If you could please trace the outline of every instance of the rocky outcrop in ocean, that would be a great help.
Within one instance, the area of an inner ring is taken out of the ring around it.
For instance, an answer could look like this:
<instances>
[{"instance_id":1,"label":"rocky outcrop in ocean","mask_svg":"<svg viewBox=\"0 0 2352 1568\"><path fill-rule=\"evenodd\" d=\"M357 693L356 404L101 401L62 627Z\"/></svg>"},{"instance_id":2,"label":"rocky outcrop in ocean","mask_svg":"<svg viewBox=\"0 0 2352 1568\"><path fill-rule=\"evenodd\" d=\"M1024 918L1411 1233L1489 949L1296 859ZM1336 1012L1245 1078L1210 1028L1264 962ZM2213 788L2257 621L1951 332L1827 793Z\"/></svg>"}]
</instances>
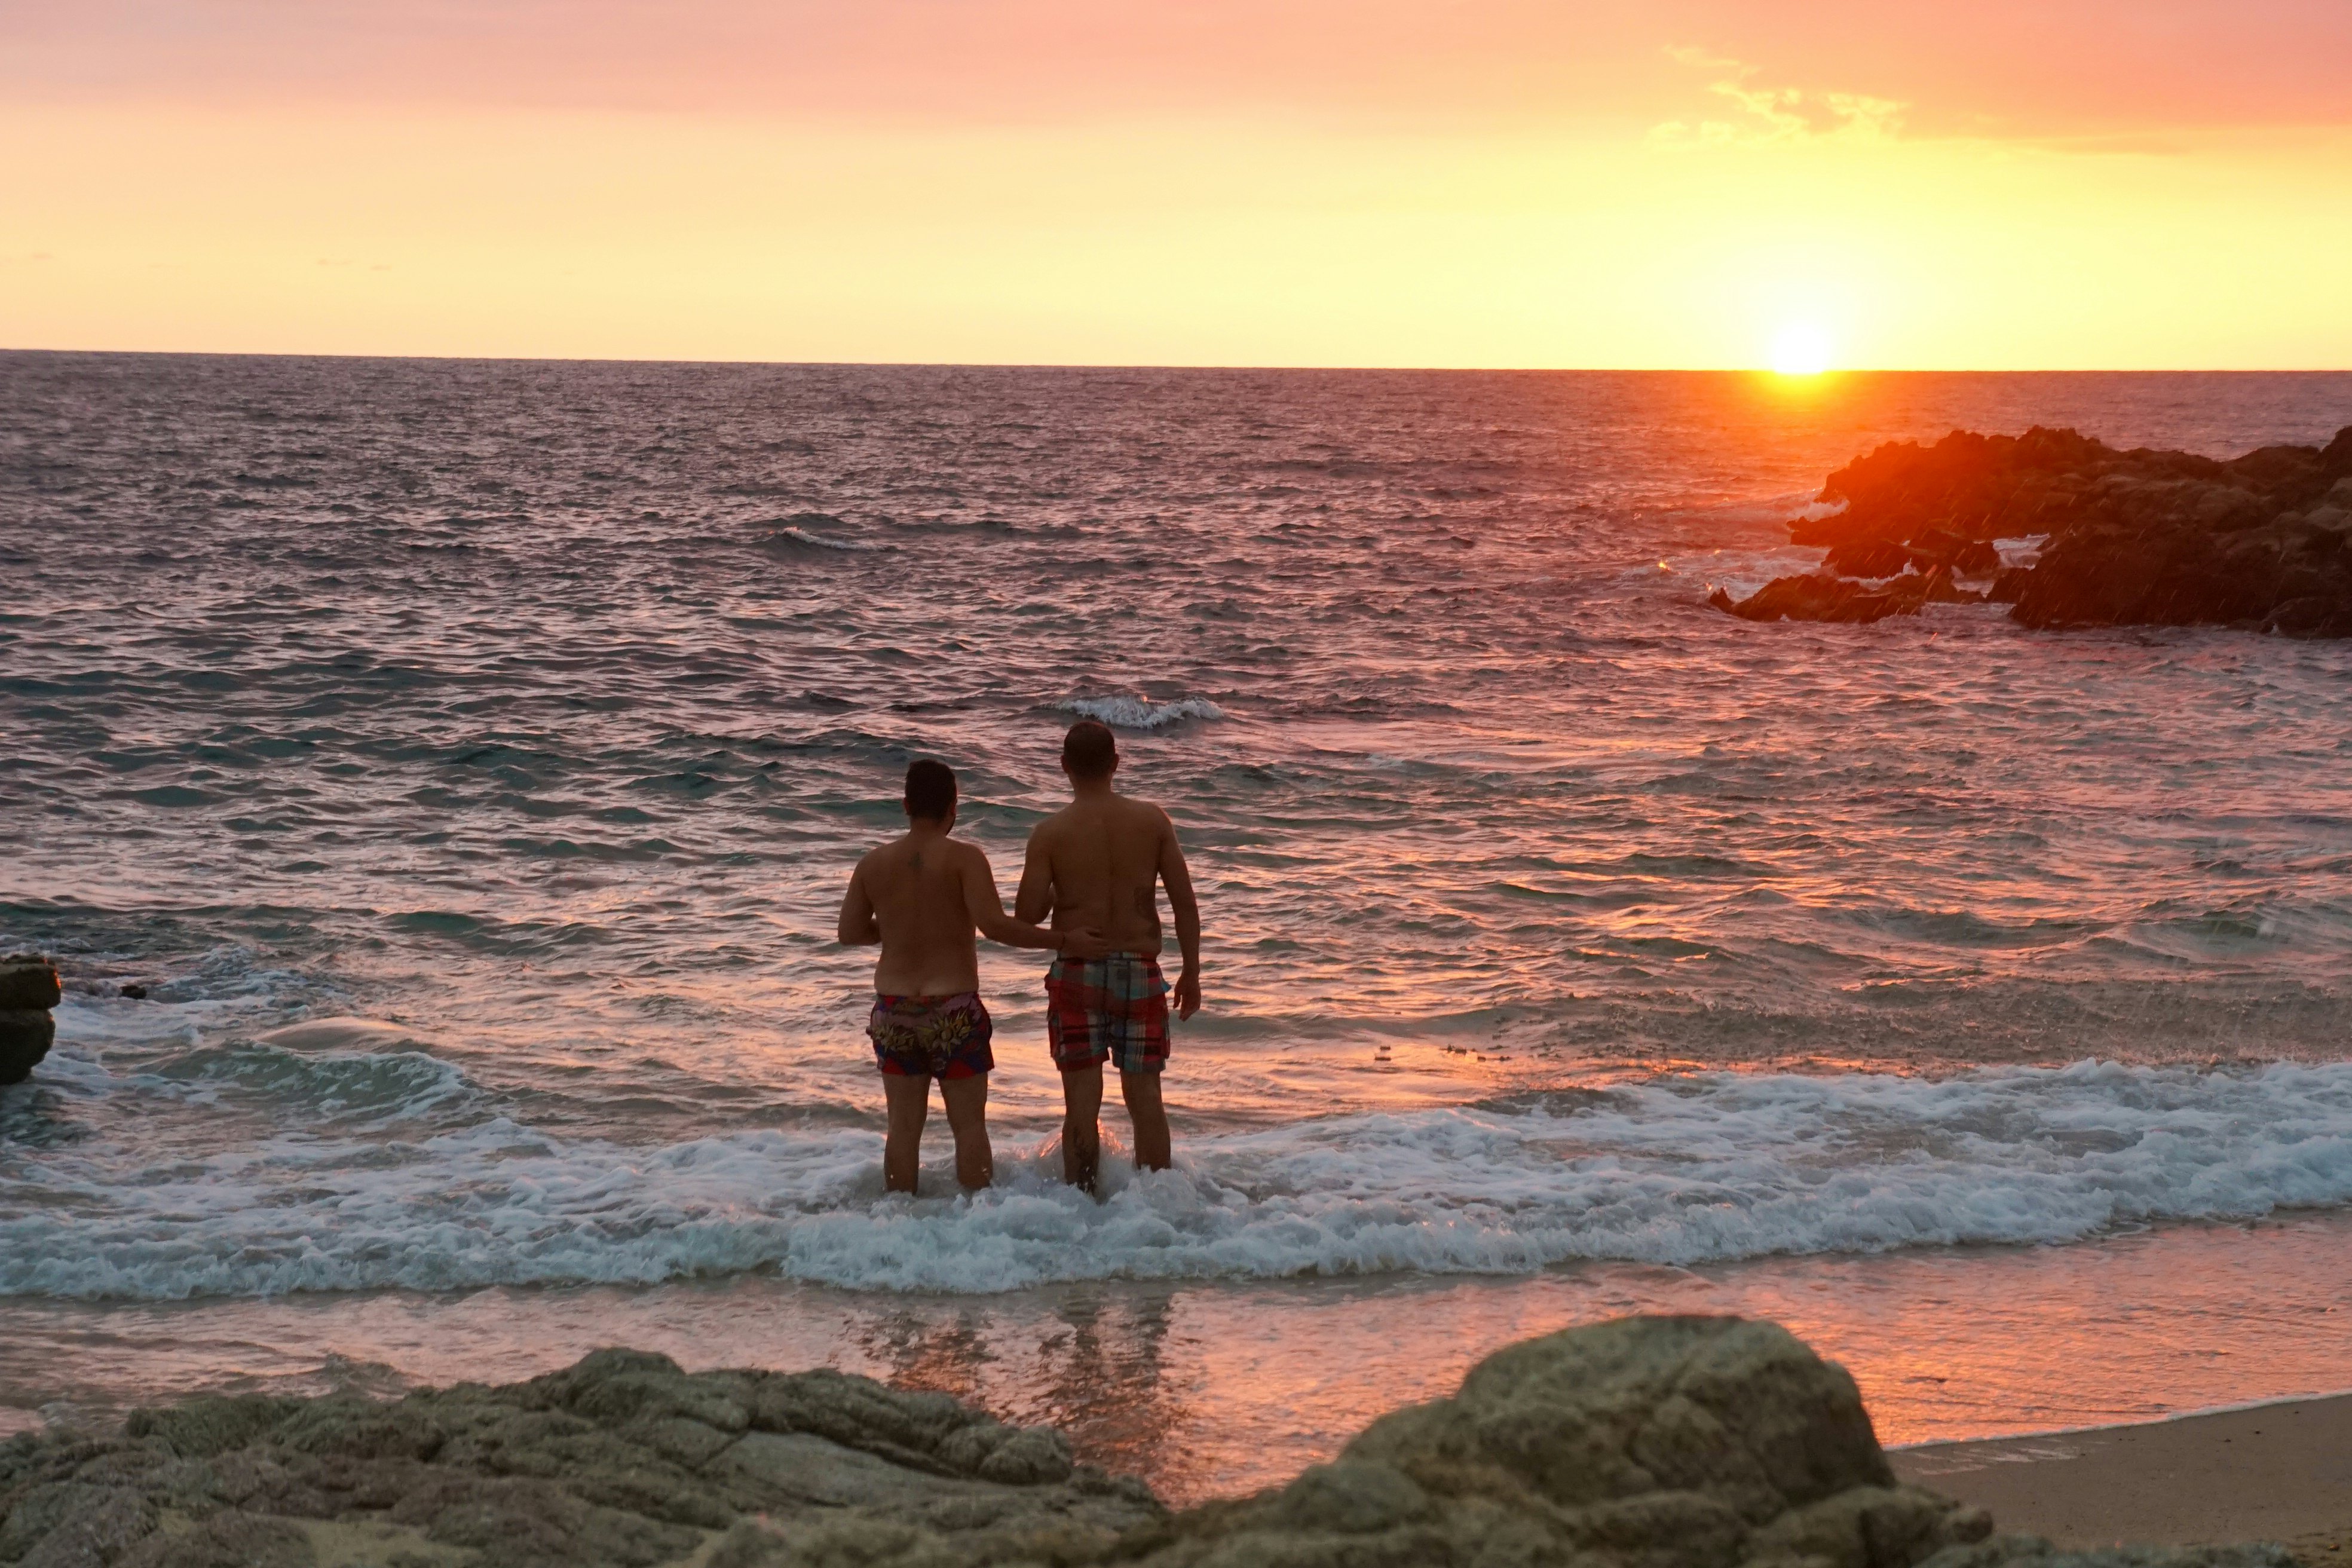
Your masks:
<instances>
[{"instance_id":1,"label":"rocky outcrop in ocean","mask_svg":"<svg viewBox=\"0 0 2352 1568\"><path fill-rule=\"evenodd\" d=\"M1819 499L1843 510L1790 524L1793 542L1826 547L1823 573L1780 579L1743 601L1717 591L1710 602L1745 618L1853 620L1911 613L1934 599L1926 587L1939 573L1953 580L1990 579L1986 591L2026 626L2216 624L2296 636L2352 636L2352 426L2324 447L2273 446L2225 461L2177 451L2117 450L2071 430L2033 427L2020 437L1956 432L1931 446L1890 442L1830 476ZM2034 561L2004 573L1993 540L2042 539ZM1892 579L1885 588L1839 594L1829 585L1845 578ZM1854 614L1861 599L1885 608Z\"/></svg>"},{"instance_id":2,"label":"rocky outcrop in ocean","mask_svg":"<svg viewBox=\"0 0 2352 1568\"><path fill-rule=\"evenodd\" d=\"M1392 1412L1355 1438L1336 1460L1257 1496L1169 1514L1140 1484L1077 1467L1056 1434L1007 1426L940 1394L901 1392L836 1372L684 1373L666 1357L612 1350L528 1384L416 1392L396 1401L205 1397L138 1414L114 1436L22 1436L0 1447L0 1561L37 1568L939 1568L1139 1564L1156 1568L2292 1568L2275 1547L2063 1552L2038 1540L1996 1537L1986 1515L1895 1480L1852 1379L1776 1326L1734 1319L1649 1318L1564 1331L1505 1350L1475 1368L1454 1397Z\"/></svg>"},{"instance_id":3,"label":"rocky outcrop in ocean","mask_svg":"<svg viewBox=\"0 0 2352 1568\"><path fill-rule=\"evenodd\" d=\"M0 960L0 1087L23 1082L46 1057L54 1041L55 1028L51 1012L62 996L58 971L47 958L33 954L16 954Z\"/></svg>"}]
</instances>

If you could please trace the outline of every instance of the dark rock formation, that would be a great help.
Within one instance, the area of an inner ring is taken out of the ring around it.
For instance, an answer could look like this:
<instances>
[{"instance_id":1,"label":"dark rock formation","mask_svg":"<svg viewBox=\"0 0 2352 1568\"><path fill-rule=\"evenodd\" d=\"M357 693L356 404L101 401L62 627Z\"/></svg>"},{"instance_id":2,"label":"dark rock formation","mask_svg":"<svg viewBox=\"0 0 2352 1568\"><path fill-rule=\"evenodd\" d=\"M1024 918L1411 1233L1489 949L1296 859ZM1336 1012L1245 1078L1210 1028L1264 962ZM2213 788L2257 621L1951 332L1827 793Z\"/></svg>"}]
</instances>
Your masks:
<instances>
[{"instance_id":1,"label":"dark rock formation","mask_svg":"<svg viewBox=\"0 0 2352 1568\"><path fill-rule=\"evenodd\" d=\"M1998 550L1990 541L1969 541L1958 544L1952 552L1948 563L1954 575L1968 577L1979 577L1997 574L2001 568L2001 558Z\"/></svg>"},{"instance_id":2,"label":"dark rock formation","mask_svg":"<svg viewBox=\"0 0 2352 1568\"><path fill-rule=\"evenodd\" d=\"M1954 586L1948 568L1938 565L1925 574L1908 573L1871 588L1834 575L1820 574L1775 579L1745 599L1735 602L1720 588L1710 593L1709 604L1744 618L1761 621L1786 619L1865 624L1895 615L1916 615L1927 603L1979 603L1986 595Z\"/></svg>"},{"instance_id":3,"label":"dark rock formation","mask_svg":"<svg viewBox=\"0 0 2352 1568\"><path fill-rule=\"evenodd\" d=\"M32 954L16 954L0 960L0 1087L23 1082L45 1057L54 1042L54 1023L49 1012L60 1000L63 993L56 969L47 958Z\"/></svg>"},{"instance_id":4,"label":"dark rock formation","mask_svg":"<svg viewBox=\"0 0 2352 1568\"><path fill-rule=\"evenodd\" d=\"M1823 567L1837 576L1867 579L1886 579L1907 573L1919 558L1907 545L1885 540L1850 540L1832 547L1824 557Z\"/></svg>"},{"instance_id":5,"label":"dark rock formation","mask_svg":"<svg viewBox=\"0 0 2352 1568\"><path fill-rule=\"evenodd\" d=\"M1569 1331L1507 1349L1475 1367L1454 1397L1394 1412L1288 1485L1170 1517L1141 1486L1076 1468L1055 1434L1008 1427L939 1394L903 1393L838 1373L685 1374L662 1356L607 1350L562 1373L499 1389L468 1384L392 1402L208 1397L136 1415L117 1439L20 1436L0 1447L0 1563L106 1568L937 1568L1139 1564L1153 1568L2293 1568L2276 1547L2062 1552L2037 1540L1995 1537L1984 1513L1895 1481L1851 1378L1773 1325L1727 1319L1655 1317Z\"/></svg>"},{"instance_id":6,"label":"dark rock formation","mask_svg":"<svg viewBox=\"0 0 2352 1568\"><path fill-rule=\"evenodd\" d=\"M46 957L34 954L15 954L0 960L0 1010L47 1011L55 1007L62 998L61 982L54 964Z\"/></svg>"},{"instance_id":7,"label":"dark rock formation","mask_svg":"<svg viewBox=\"0 0 2352 1568\"><path fill-rule=\"evenodd\" d=\"M1988 541L1964 541L1937 531L1929 531L1913 544L1878 539L1850 539L1829 548L1822 567L1840 576L1870 579L1892 578L1915 571L1926 575L1940 568L1958 577L1980 577L1998 573L2001 565L1999 551Z\"/></svg>"},{"instance_id":8,"label":"dark rock formation","mask_svg":"<svg viewBox=\"0 0 2352 1568\"><path fill-rule=\"evenodd\" d=\"M1891 442L1830 476L1820 499L1845 504L1843 512L1790 524L1795 542L1827 547L1830 571L1874 576L1900 552L1923 568L1977 577L2000 569L1995 538L2048 535L2037 563L1997 583L1993 596L2027 626L2217 624L2297 636L2352 636L2352 426L2324 447L2270 447L2225 461L2175 451L2116 450L2073 431L2034 427L2020 437L1957 432L1930 447ZM1776 600L1793 619L1873 619L1815 590L1789 590Z\"/></svg>"}]
</instances>

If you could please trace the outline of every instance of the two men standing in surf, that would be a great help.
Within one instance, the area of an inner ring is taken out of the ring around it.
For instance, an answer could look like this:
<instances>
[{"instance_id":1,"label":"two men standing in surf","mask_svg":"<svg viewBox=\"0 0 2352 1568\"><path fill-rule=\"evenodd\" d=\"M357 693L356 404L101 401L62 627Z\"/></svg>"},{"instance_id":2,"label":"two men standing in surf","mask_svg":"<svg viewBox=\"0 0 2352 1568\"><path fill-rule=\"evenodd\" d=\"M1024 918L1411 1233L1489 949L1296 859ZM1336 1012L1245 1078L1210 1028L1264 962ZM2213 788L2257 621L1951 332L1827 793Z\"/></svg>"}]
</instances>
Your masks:
<instances>
[{"instance_id":1,"label":"two men standing in surf","mask_svg":"<svg viewBox=\"0 0 2352 1568\"><path fill-rule=\"evenodd\" d=\"M1156 889L1166 887L1183 965L1171 994L1178 1018L1189 1019L1199 1009L1199 909L1181 847L1166 811L1116 792L1117 745L1108 727L1088 719L1070 727L1060 759L1074 798L1032 831L1013 914L1006 916L988 860L979 847L950 837L958 805L955 774L943 763L923 759L909 765L904 792L908 832L865 856L853 874L840 913L838 939L848 945L880 944L868 1032L887 1091L885 1179L888 1191L914 1192L931 1082L936 1079L955 1140L958 1180L968 1190L990 1184L993 1163L985 1123L987 1074L993 1068L992 1023L979 994L975 936L1056 954L1046 976L1048 1051L1060 1072L1066 1103L1062 1144L1065 1180L1089 1193L1097 1191L1104 1065L1116 1068L1135 1132L1138 1168L1167 1169L1172 1153L1160 1078L1168 1055L1171 991L1158 963L1164 943Z\"/></svg>"}]
</instances>

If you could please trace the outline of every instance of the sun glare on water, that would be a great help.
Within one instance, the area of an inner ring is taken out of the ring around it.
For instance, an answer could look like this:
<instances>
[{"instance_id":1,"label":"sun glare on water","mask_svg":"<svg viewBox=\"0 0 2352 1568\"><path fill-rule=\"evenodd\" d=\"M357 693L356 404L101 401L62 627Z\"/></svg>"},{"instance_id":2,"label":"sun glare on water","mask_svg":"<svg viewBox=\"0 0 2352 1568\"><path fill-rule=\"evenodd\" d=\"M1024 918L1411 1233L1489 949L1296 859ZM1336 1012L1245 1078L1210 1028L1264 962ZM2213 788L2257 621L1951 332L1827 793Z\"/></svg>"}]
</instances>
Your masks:
<instances>
[{"instance_id":1,"label":"sun glare on water","mask_svg":"<svg viewBox=\"0 0 2352 1568\"><path fill-rule=\"evenodd\" d=\"M1770 359L1771 368L1780 374L1790 376L1809 376L1822 374L1829 368L1830 350L1826 336L1817 328L1806 323L1794 323L1782 328L1774 339Z\"/></svg>"}]
</instances>

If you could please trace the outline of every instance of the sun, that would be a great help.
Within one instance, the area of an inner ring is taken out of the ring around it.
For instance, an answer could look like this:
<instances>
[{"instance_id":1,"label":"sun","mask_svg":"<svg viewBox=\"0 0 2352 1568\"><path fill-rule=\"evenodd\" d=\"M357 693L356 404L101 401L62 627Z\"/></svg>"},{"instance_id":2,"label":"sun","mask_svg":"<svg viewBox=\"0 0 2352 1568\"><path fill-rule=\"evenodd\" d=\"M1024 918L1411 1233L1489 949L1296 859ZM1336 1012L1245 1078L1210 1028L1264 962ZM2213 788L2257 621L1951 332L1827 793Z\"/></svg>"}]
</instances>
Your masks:
<instances>
[{"instance_id":1,"label":"sun","mask_svg":"<svg viewBox=\"0 0 2352 1568\"><path fill-rule=\"evenodd\" d=\"M1827 337L1811 323L1797 322L1783 326L1774 339L1770 358L1771 368L1780 374L1790 376L1809 376L1822 374L1829 368L1831 354Z\"/></svg>"}]
</instances>

